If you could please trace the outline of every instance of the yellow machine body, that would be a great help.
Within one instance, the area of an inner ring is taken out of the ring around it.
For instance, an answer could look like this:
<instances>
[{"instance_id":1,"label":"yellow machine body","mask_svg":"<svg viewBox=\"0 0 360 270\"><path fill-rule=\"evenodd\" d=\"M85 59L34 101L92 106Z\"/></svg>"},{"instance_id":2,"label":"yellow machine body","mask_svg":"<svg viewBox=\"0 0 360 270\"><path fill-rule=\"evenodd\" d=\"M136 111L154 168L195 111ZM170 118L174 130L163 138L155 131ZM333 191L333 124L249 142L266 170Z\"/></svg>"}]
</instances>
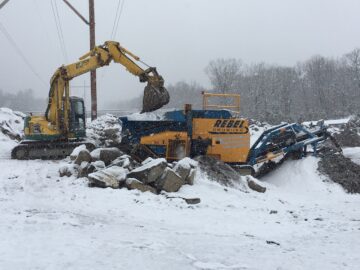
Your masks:
<instances>
[{"instance_id":1,"label":"yellow machine body","mask_svg":"<svg viewBox=\"0 0 360 270\"><path fill-rule=\"evenodd\" d=\"M247 159L250 148L250 137L247 120L241 118L219 119L193 118L192 121L192 128L191 139L187 131L178 132L172 131L165 131L141 137L140 144L154 147L159 146L165 146L166 152L164 155L168 161L178 160L191 155L191 144L197 140L210 141L206 149L206 155L215 157L227 163L245 163Z\"/></svg>"},{"instance_id":2,"label":"yellow machine body","mask_svg":"<svg viewBox=\"0 0 360 270\"><path fill-rule=\"evenodd\" d=\"M194 119L193 121L193 128L192 137L195 138L201 137L202 138L211 138L211 144L208 148L206 154L212 156L216 157L221 160L228 163L245 163L250 149L250 136L248 126L248 120L239 118L229 119Z\"/></svg>"}]
</instances>

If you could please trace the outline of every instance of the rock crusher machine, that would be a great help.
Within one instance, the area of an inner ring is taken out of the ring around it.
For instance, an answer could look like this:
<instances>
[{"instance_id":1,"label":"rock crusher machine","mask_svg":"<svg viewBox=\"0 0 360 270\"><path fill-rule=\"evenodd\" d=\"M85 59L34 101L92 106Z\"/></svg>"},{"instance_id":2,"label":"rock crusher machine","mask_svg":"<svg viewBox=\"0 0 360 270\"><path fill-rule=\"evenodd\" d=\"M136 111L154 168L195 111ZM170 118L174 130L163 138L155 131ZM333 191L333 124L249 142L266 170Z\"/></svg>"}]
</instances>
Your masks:
<instances>
[{"instance_id":1,"label":"rock crusher machine","mask_svg":"<svg viewBox=\"0 0 360 270\"><path fill-rule=\"evenodd\" d=\"M203 93L203 110L193 110L189 104L185 105L185 109L165 112L162 120L131 120L127 117L121 117L120 121L122 125L122 143L120 148L140 161L150 157L156 158L163 157L170 161L175 161L187 157L195 157L199 155L206 155L214 157L230 165L244 174L260 174L277 164L290 154L299 157L303 156L306 152L308 145L312 146L313 153L316 154L318 143L326 139L329 134L322 122L310 129L296 123L285 123L267 130L263 132L251 147L250 138L249 123L247 119L239 117L240 96L235 94L225 94ZM233 100L229 105L209 104L211 98L222 98Z\"/></svg>"}]
</instances>

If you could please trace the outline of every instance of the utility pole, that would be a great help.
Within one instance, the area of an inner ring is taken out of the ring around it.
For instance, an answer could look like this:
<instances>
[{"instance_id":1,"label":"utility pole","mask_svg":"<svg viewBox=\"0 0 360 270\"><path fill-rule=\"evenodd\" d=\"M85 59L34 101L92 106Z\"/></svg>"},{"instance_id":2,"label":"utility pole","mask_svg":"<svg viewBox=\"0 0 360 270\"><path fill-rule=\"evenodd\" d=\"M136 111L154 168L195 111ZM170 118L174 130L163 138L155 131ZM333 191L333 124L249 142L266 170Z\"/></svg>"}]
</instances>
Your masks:
<instances>
[{"instance_id":1,"label":"utility pole","mask_svg":"<svg viewBox=\"0 0 360 270\"><path fill-rule=\"evenodd\" d=\"M9 0L5 0L1 3L0 4L0 9L4 6L9 2Z\"/></svg>"},{"instance_id":2,"label":"utility pole","mask_svg":"<svg viewBox=\"0 0 360 270\"><path fill-rule=\"evenodd\" d=\"M95 120L97 117L97 99L96 78L96 70L92 70L90 73L91 81L91 120ZM94 0L89 0L89 9L90 37L90 50L94 49L95 45L95 17L94 4Z\"/></svg>"},{"instance_id":3,"label":"utility pole","mask_svg":"<svg viewBox=\"0 0 360 270\"><path fill-rule=\"evenodd\" d=\"M63 0L64 3L69 6L70 9L83 21L89 26L90 40L90 50L94 49L95 45L95 13L94 0L89 0L89 21L86 20L67 0ZM91 84L90 82L91 92L91 120L95 120L97 117L97 99L96 78L96 70L92 70L91 72L90 70L90 76Z\"/></svg>"}]
</instances>

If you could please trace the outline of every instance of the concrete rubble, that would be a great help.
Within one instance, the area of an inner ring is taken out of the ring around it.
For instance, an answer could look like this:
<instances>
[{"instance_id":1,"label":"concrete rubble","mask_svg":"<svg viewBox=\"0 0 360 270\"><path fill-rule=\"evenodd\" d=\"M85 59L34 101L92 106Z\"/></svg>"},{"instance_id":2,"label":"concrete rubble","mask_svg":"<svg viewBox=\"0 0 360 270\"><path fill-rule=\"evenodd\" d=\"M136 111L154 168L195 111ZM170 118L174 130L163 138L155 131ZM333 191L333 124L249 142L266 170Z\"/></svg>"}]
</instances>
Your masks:
<instances>
[{"instance_id":1,"label":"concrete rubble","mask_svg":"<svg viewBox=\"0 0 360 270\"><path fill-rule=\"evenodd\" d=\"M197 162L189 158L185 158L173 164L169 163L163 158L154 159L149 157L140 164L132 159L130 156L123 153L118 149L114 147L104 148L97 148L90 153L84 146L78 146L73 152L70 157L70 164L59 169L60 176L69 176L74 175L79 178L87 178L91 187L99 187L104 188L108 187L116 189L119 188L126 188L130 190L136 189L142 192L150 192L156 194L163 192L177 192L184 184L193 185L196 174ZM194 204L201 201L197 198L187 200L183 199L190 204Z\"/></svg>"},{"instance_id":2,"label":"concrete rubble","mask_svg":"<svg viewBox=\"0 0 360 270\"><path fill-rule=\"evenodd\" d=\"M198 171L207 174L209 179L213 180L226 187L233 187L241 190L245 192L254 191L263 193L267 190L254 178L241 177L238 172L228 165L223 162L211 157L205 156L198 157L194 160L187 157L173 163L169 163L163 158L148 158L140 164L133 159L129 155L125 154L115 147L101 148L97 148L90 153L84 146L79 146L73 152L70 157L72 163L58 171L61 176L69 176L74 175L80 178L87 178L91 187L109 188L126 188L130 190L138 190L142 192L150 192L155 194L170 193L178 192L183 185L193 185ZM186 203L191 204L195 204L200 202L200 198L183 198Z\"/></svg>"}]
</instances>

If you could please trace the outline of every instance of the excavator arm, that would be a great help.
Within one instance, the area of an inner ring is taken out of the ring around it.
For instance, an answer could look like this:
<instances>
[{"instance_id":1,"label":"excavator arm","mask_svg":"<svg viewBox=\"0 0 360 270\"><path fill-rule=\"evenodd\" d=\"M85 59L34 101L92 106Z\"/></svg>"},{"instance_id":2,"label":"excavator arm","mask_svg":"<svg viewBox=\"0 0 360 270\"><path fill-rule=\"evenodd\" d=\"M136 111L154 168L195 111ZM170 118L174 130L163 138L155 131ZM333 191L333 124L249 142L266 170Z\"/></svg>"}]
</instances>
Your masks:
<instances>
[{"instance_id":1,"label":"excavator arm","mask_svg":"<svg viewBox=\"0 0 360 270\"><path fill-rule=\"evenodd\" d=\"M140 82L148 82L144 90L143 103L143 107L142 112L148 112L156 110L169 103L169 95L164 86L164 79L159 75L154 67L150 67L144 70L135 62L140 62L140 58L130 52L126 49L120 46L119 42L107 41L104 45L98 46L83 56L78 59L80 61L58 68L55 72L51 79L50 83L49 100L45 115L47 120L51 122L58 130L62 130L66 133L68 129L69 99L69 81L74 78L95 69L108 65L113 61L122 65L131 73L139 78Z\"/></svg>"}]
</instances>

